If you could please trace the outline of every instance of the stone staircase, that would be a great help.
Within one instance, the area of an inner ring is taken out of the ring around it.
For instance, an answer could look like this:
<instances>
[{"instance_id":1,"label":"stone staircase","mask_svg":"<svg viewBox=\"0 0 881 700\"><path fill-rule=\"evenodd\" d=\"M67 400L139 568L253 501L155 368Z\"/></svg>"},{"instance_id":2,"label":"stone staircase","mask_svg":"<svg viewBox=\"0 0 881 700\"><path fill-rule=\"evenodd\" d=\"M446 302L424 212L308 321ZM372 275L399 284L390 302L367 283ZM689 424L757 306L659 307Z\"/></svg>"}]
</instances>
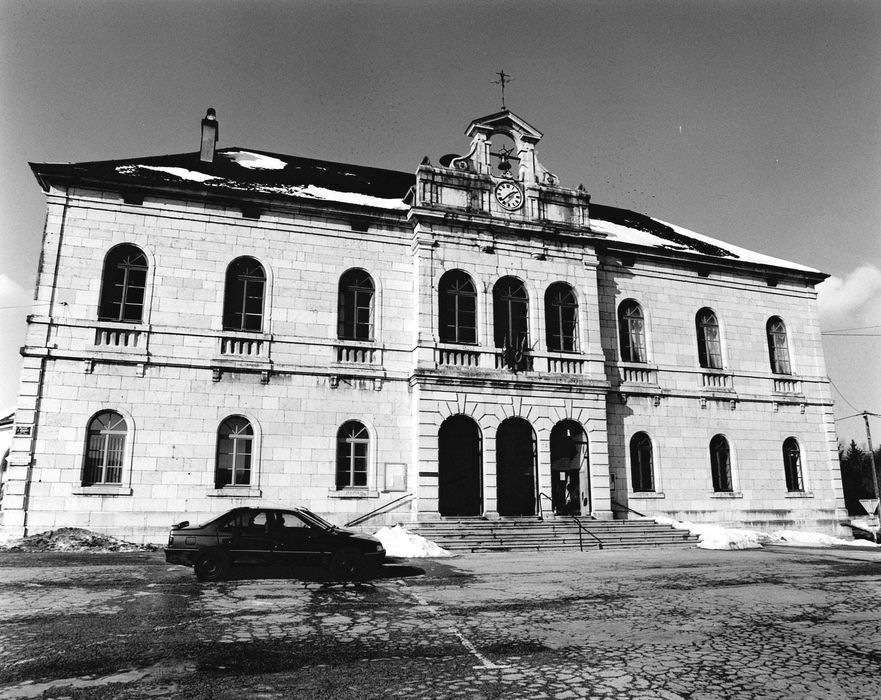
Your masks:
<instances>
[{"instance_id":1,"label":"stone staircase","mask_svg":"<svg viewBox=\"0 0 881 700\"><path fill-rule=\"evenodd\" d=\"M408 530L425 538L452 552L539 551L614 549L641 547L693 547L700 541L698 536L649 520L597 520L581 517L564 516L544 520L529 517L488 520L481 518L453 518L407 525Z\"/></svg>"}]
</instances>

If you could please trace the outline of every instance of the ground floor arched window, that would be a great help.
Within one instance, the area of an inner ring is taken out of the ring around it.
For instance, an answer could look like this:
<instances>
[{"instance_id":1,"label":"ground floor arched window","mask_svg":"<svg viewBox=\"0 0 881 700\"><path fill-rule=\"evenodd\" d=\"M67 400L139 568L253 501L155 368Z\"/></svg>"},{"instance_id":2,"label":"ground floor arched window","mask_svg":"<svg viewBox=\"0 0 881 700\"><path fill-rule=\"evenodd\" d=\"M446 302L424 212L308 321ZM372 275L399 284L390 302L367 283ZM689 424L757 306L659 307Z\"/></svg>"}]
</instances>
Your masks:
<instances>
[{"instance_id":1,"label":"ground floor arched window","mask_svg":"<svg viewBox=\"0 0 881 700\"><path fill-rule=\"evenodd\" d=\"M650 437L644 432L637 432L632 437L630 443L631 487L633 492L651 492L655 491L654 478L653 450Z\"/></svg>"},{"instance_id":2,"label":"ground floor arched window","mask_svg":"<svg viewBox=\"0 0 881 700\"><path fill-rule=\"evenodd\" d=\"M82 480L82 486L121 483L126 440L128 429L125 419L117 411L104 411L94 416L88 426L85 457Z\"/></svg>"},{"instance_id":3,"label":"ground floor arched window","mask_svg":"<svg viewBox=\"0 0 881 700\"><path fill-rule=\"evenodd\" d=\"M711 466L713 486L714 492L729 492L733 491L733 485L731 469L730 448L727 439L721 435L716 435L711 441L710 446Z\"/></svg>"}]
</instances>

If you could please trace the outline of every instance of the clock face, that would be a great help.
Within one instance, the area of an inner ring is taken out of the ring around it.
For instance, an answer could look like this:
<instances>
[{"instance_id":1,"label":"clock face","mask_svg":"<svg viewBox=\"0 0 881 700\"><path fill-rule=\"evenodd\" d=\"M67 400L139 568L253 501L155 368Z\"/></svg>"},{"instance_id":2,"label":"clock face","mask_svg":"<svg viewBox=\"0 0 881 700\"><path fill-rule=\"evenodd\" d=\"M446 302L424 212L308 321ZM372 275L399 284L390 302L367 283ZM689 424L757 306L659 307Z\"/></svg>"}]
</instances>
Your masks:
<instances>
[{"instance_id":1,"label":"clock face","mask_svg":"<svg viewBox=\"0 0 881 700\"><path fill-rule=\"evenodd\" d=\"M499 204L506 209L511 210L516 210L523 206L524 200L523 192L517 183L506 180L497 184L495 188L495 197Z\"/></svg>"}]
</instances>

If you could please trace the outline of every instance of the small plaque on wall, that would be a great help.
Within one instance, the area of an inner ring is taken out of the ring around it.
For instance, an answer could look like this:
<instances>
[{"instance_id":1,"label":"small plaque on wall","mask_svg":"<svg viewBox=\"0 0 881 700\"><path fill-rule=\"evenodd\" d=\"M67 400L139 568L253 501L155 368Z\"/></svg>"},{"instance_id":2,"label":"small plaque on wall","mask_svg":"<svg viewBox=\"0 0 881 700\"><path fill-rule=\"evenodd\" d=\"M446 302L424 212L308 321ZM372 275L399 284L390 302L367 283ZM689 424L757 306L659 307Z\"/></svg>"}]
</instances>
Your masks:
<instances>
[{"instance_id":1,"label":"small plaque on wall","mask_svg":"<svg viewBox=\"0 0 881 700\"><path fill-rule=\"evenodd\" d=\"M15 436L32 436L32 426L15 426Z\"/></svg>"},{"instance_id":2,"label":"small plaque on wall","mask_svg":"<svg viewBox=\"0 0 881 700\"><path fill-rule=\"evenodd\" d=\"M403 463L385 463L385 491L394 492L398 491L402 492L406 490L406 473L407 465Z\"/></svg>"}]
</instances>

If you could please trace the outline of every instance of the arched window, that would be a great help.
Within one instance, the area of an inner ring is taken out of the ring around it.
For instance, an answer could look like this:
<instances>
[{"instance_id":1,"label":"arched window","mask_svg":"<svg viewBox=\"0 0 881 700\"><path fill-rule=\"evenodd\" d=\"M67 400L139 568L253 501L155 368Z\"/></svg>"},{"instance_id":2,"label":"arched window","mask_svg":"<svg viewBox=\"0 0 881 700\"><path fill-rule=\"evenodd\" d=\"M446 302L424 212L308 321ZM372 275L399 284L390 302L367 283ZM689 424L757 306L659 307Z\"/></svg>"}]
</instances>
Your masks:
<instances>
[{"instance_id":1,"label":"arched window","mask_svg":"<svg viewBox=\"0 0 881 700\"><path fill-rule=\"evenodd\" d=\"M710 308L703 308L696 314L696 325L699 361L701 368L723 369L720 330L718 320L715 313Z\"/></svg>"},{"instance_id":2,"label":"arched window","mask_svg":"<svg viewBox=\"0 0 881 700\"><path fill-rule=\"evenodd\" d=\"M620 341L621 362L643 363L647 362L644 315L641 307L635 300L625 300L619 307L618 314Z\"/></svg>"},{"instance_id":3,"label":"arched window","mask_svg":"<svg viewBox=\"0 0 881 700\"><path fill-rule=\"evenodd\" d=\"M651 492L655 491L653 469L653 450L650 437L644 432L637 432L632 437L630 443L631 483L633 492Z\"/></svg>"},{"instance_id":4,"label":"arched window","mask_svg":"<svg viewBox=\"0 0 881 700\"><path fill-rule=\"evenodd\" d=\"M804 485L802 476L801 457L799 442L793 437L788 437L783 444L783 455L786 485L789 492L800 492L804 490Z\"/></svg>"},{"instance_id":5,"label":"arched window","mask_svg":"<svg viewBox=\"0 0 881 700\"><path fill-rule=\"evenodd\" d=\"M252 257L239 257L227 267L224 304L223 326L225 330L242 331L261 331L263 327L264 299L266 283L266 276L263 266Z\"/></svg>"},{"instance_id":6,"label":"arched window","mask_svg":"<svg viewBox=\"0 0 881 700\"><path fill-rule=\"evenodd\" d=\"M337 435L337 459L336 486L337 490L354 487L366 488L367 484L369 446L370 439L368 431L364 425L357 421L348 421L339 428Z\"/></svg>"},{"instance_id":7,"label":"arched window","mask_svg":"<svg viewBox=\"0 0 881 700\"><path fill-rule=\"evenodd\" d=\"M354 268L344 273L339 280L338 334L339 339L358 340L373 340L373 306L375 287L371 277L365 270Z\"/></svg>"},{"instance_id":8,"label":"arched window","mask_svg":"<svg viewBox=\"0 0 881 700\"><path fill-rule=\"evenodd\" d=\"M494 338L495 346L499 348L511 347L521 349L525 349L528 343L528 295L522 281L514 277L503 277L495 285L493 291L494 326Z\"/></svg>"},{"instance_id":9,"label":"arched window","mask_svg":"<svg viewBox=\"0 0 881 700\"><path fill-rule=\"evenodd\" d=\"M576 332L577 326L578 305L573 288L566 283L558 282L549 286L545 295L545 314L547 350L554 352L575 352L577 348Z\"/></svg>"},{"instance_id":10,"label":"arched window","mask_svg":"<svg viewBox=\"0 0 881 700\"><path fill-rule=\"evenodd\" d=\"M146 256L139 248L130 244L122 244L116 246L109 251L105 259L99 308L99 320L130 323L140 323L143 319L143 315L148 264Z\"/></svg>"},{"instance_id":11,"label":"arched window","mask_svg":"<svg viewBox=\"0 0 881 700\"><path fill-rule=\"evenodd\" d=\"M476 306L477 296L475 286L469 275L460 270L450 270L441 277L438 288L439 298L439 337L442 342L455 343L477 343L476 324Z\"/></svg>"},{"instance_id":12,"label":"arched window","mask_svg":"<svg viewBox=\"0 0 881 700\"><path fill-rule=\"evenodd\" d=\"M727 439L721 435L715 435L710 442L711 470L712 474L713 486L714 492L729 492L733 491L733 487L731 471L730 450Z\"/></svg>"},{"instance_id":13,"label":"arched window","mask_svg":"<svg viewBox=\"0 0 881 700\"><path fill-rule=\"evenodd\" d=\"M253 429L249 421L242 416L231 416L222 422L218 430L216 466L215 471L215 487L250 485L254 435Z\"/></svg>"},{"instance_id":14,"label":"arched window","mask_svg":"<svg viewBox=\"0 0 881 700\"><path fill-rule=\"evenodd\" d=\"M88 427L86 445L86 457L83 470L82 485L87 486L106 484L120 484L122 480L122 471L127 431L127 426L123 417L115 411L104 411L96 415L91 421Z\"/></svg>"},{"instance_id":15,"label":"arched window","mask_svg":"<svg viewBox=\"0 0 881 700\"><path fill-rule=\"evenodd\" d=\"M770 364L773 373L789 375L791 371L786 328L784 323L781 318L775 316L769 319L766 326Z\"/></svg>"}]
</instances>

